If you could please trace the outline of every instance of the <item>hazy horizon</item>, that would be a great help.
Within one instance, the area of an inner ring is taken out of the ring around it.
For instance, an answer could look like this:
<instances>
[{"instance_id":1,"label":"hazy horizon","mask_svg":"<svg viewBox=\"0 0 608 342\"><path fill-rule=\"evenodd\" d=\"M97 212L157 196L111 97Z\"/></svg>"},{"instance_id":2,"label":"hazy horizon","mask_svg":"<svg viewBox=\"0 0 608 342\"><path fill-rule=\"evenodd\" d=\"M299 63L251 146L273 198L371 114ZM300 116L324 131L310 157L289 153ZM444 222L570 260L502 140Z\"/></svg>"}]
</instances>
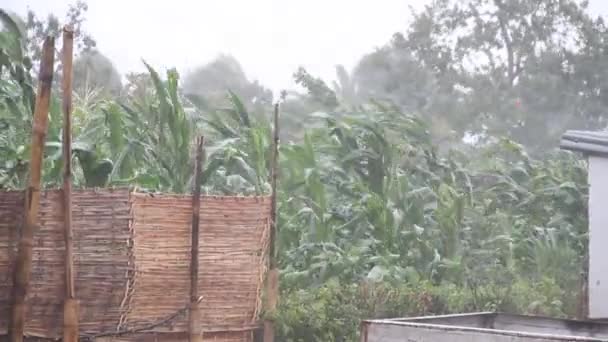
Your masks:
<instances>
[{"instance_id":1,"label":"hazy horizon","mask_svg":"<svg viewBox=\"0 0 608 342\"><path fill-rule=\"evenodd\" d=\"M411 17L410 6L417 10L430 1L424 0L334 1L311 0L307 2L272 0L210 2L206 4L181 0L174 1L170 7L158 2L104 0L89 0L85 28L96 40L99 51L110 58L120 73L143 70L142 58L158 68L176 67L182 74L209 62L222 53L232 55L240 62L249 78L260 82L274 91L295 87L292 76L300 64L313 74L328 80L334 79L334 65L341 64L351 71L362 56L387 43L395 32L404 32ZM23 15L29 7L41 17L52 13L63 19L71 0L5 0L3 7ZM590 0L590 9L593 15L608 15L608 1Z\"/></svg>"}]
</instances>

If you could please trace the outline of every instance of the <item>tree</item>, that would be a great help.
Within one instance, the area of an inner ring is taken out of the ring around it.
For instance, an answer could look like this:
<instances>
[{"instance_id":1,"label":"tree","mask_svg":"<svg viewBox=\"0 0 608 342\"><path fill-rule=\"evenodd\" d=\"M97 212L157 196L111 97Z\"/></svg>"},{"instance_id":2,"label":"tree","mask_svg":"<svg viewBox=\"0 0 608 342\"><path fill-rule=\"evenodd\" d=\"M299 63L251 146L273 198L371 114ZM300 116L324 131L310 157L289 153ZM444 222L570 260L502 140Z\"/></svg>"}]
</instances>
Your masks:
<instances>
[{"instance_id":1,"label":"tree","mask_svg":"<svg viewBox=\"0 0 608 342\"><path fill-rule=\"evenodd\" d=\"M322 79L311 75L303 67L299 67L293 76L296 83L304 88L308 92L308 96L319 104L324 108L329 110L333 110L337 108L339 104L335 91L330 88Z\"/></svg>"},{"instance_id":2,"label":"tree","mask_svg":"<svg viewBox=\"0 0 608 342\"><path fill-rule=\"evenodd\" d=\"M581 101L571 94L579 93L568 80L572 72L567 56L584 54L589 35L600 34L603 28L597 26L586 12L586 2L549 0L537 1L522 0L516 1L488 0L454 1L441 0L434 2L418 20L432 19L435 25L443 25L447 30L435 35L436 50L448 51L453 60L445 67L425 54L424 44L410 44L424 61L434 66L442 77L442 69L456 70L463 85L472 91L465 102L471 113L473 121L481 124L469 125L469 129L479 132L487 129L493 135L507 134L519 141L534 147L544 147L555 144L556 139L564 129L573 125L573 118L582 119L573 115L580 110ZM408 38L415 43L420 32L412 31ZM449 37L449 32L465 32L454 37ZM548 133L544 138L537 135L539 131ZM591 118L583 113L583 119Z\"/></svg>"},{"instance_id":3,"label":"tree","mask_svg":"<svg viewBox=\"0 0 608 342\"><path fill-rule=\"evenodd\" d=\"M389 102L398 106L405 112L418 113L425 109L436 94L437 86L434 74L419 63L408 51L386 46L363 57L356 67L353 77L360 96L365 99L374 99Z\"/></svg>"},{"instance_id":4,"label":"tree","mask_svg":"<svg viewBox=\"0 0 608 342\"><path fill-rule=\"evenodd\" d=\"M70 25L74 31L75 35L76 51L88 51L96 46L96 41L84 29L85 15L88 10L88 6L85 1L77 0L76 3L69 5L65 19L61 20L56 16L51 14L45 19L40 18L31 10L29 10L25 21L26 35L26 45L28 53L35 62L39 61L41 54L41 49L42 43L47 36L59 37L62 29L64 25ZM61 60L57 57L56 60Z\"/></svg>"},{"instance_id":5,"label":"tree","mask_svg":"<svg viewBox=\"0 0 608 342\"><path fill-rule=\"evenodd\" d=\"M196 97L199 103L205 103L208 108L216 108L226 105L226 95L229 90L238 95L246 106L251 107L258 112L262 109L272 104L272 92L264 87L256 81L249 81L239 62L234 57L226 55L220 55L213 61L203 66L197 68L185 76L183 88L186 94L191 97Z\"/></svg>"},{"instance_id":6,"label":"tree","mask_svg":"<svg viewBox=\"0 0 608 342\"><path fill-rule=\"evenodd\" d=\"M597 127L598 123L604 122L606 115L601 104L601 77L591 76L590 70L602 70L607 58L603 52L605 29L602 19L593 20L587 12L587 2L571 0L517 0L513 1L493 0L433 0L423 11L414 13L414 20L405 34L396 34L388 45L363 59L354 73L358 89L367 96L389 100L407 112L416 112L433 120L434 134L459 140L470 133L482 137L506 135L535 149L540 149L555 145L556 138L567 128ZM538 131L545 133L540 138Z\"/></svg>"},{"instance_id":7,"label":"tree","mask_svg":"<svg viewBox=\"0 0 608 342\"><path fill-rule=\"evenodd\" d=\"M76 59L73 66L74 78L74 87L75 91L82 93L92 89L100 89L102 93L107 96L112 95L116 96L120 94L122 86L120 74L114 66L110 59L97 50L89 50L81 53Z\"/></svg>"}]
</instances>

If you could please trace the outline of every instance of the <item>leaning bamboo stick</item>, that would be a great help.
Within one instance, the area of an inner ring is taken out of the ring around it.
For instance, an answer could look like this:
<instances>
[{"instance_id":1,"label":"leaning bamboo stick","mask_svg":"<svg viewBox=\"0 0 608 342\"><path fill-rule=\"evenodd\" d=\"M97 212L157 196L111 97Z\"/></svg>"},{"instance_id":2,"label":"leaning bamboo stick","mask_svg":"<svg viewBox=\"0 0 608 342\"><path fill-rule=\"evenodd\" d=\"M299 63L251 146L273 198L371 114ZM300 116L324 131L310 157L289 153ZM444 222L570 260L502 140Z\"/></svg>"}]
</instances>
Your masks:
<instances>
[{"instance_id":1,"label":"leaning bamboo stick","mask_svg":"<svg viewBox=\"0 0 608 342\"><path fill-rule=\"evenodd\" d=\"M62 102L64 126L63 127L63 161L64 165L63 182L64 237L65 247L65 286L63 342L77 342L79 335L78 329L79 309L79 304L75 296L74 281L73 258L72 208L72 169L71 158L72 154L71 117L72 108L73 48L73 30L69 27L65 27L63 33L62 68L63 66L62 85L63 98Z\"/></svg>"},{"instance_id":2,"label":"leaning bamboo stick","mask_svg":"<svg viewBox=\"0 0 608 342\"><path fill-rule=\"evenodd\" d=\"M275 103L274 114L274 132L272 145L271 164L271 186L272 190L271 197L271 210L270 217L271 221L270 242L270 265L271 269L277 267L276 238L278 226L276 221L277 213L277 189L278 173L279 143L279 105Z\"/></svg>"},{"instance_id":3,"label":"leaning bamboo stick","mask_svg":"<svg viewBox=\"0 0 608 342\"><path fill-rule=\"evenodd\" d=\"M271 183L272 191L271 196L270 231L269 254L269 269L266 281L266 310L269 317L264 320L264 342L274 342L275 338L274 316L276 315L276 309L278 304L279 288L277 261L276 238L278 226L277 225L277 191L279 147L279 105L275 103L274 112L274 131L271 158Z\"/></svg>"},{"instance_id":4,"label":"leaning bamboo stick","mask_svg":"<svg viewBox=\"0 0 608 342\"><path fill-rule=\"evenodd\" d=\"M33 121L32 133L29 183L25 193L25 222L22 229L17 258L13 276L11 315L11 320L9 324L9 334L11 342L23 342L25 319L25 300L31 276L34 231L37 230L40 194L43 153L46 135L54 65L54 37L47 37L44 42L39 74L39 83Z\"/></svg>"},{"instance_id":5,"label":"leaning bamboo stick","mask_svg":"<svg viewBox=\"0 0 608 342\"><path fill-rule=\"evenodd\" d=\"M191 275L190 292L189 327L189 342L202 342L202 333L200 322L200 314L198 289L199 269L199 235L200 213L200 199L202 175L202 166L204 162L204 137L197 138L197 147L195 160L194 177L194 182L192 198L192 214L191 247L191 254L190 271Z\"/></svg>"}]
</instances>

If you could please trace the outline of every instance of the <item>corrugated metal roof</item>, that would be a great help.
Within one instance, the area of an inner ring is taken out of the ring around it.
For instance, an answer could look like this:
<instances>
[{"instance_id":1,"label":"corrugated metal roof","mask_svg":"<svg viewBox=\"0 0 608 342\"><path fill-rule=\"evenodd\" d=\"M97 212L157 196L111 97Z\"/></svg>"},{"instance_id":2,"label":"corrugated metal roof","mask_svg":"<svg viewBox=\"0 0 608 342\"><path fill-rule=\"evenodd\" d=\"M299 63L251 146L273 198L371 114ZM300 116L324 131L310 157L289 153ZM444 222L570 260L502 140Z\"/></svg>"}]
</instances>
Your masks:
<instances>
[{"instance_id":1,"label":"corrugated metal roof","mask_svg":"<svg viewBox=\"0 0 608 342\"><path fill-rule=\"evenodd\" d=\"M571 130L563 133L560 143L560 148L567 150L582 152L588 154L599 155L608 157L608 132L604 131L587 131Z\"/></svg>"}]
</instances>

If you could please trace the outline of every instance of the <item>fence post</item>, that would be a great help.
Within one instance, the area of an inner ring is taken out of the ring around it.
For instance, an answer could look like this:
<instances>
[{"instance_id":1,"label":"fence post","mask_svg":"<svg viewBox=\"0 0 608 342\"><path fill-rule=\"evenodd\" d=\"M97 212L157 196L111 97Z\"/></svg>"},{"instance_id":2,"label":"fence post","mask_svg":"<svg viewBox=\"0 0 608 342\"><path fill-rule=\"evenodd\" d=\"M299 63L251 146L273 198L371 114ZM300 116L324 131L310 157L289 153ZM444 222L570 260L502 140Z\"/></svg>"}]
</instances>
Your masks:
<instances>
[{"instance_id":1,"label":"fence post","mask_svg":"<svg viewBox=\"0 0 608 342\"><path fill-rule=\"evenodd\" d=\"M191 257L190 270L191 274L189 320L189 342L203 342L203 332L200 323L200 310L199 305L200 301L198 293L199 263L199 235L200 213L200 199L202 176L202 167L205 159L204 152L204 137L200 136L197 140L197 145L194 172L194 184L192 193L192 219L191 242Z\"/></svg>"},{"instance_id":2,"label":"fence post","mask_svg":"<svg viewBox=\"0 0 608 342\"><path fill-rule=\"evenodd\" d=\"M29 285L31 274L34 233L38 225L38 213L39 207L43 153L48 123L48 116L54 65L55 42L53 37L47 37L43 44L43 53L40 67L37 94L33 120L30 163L29 169L30 173L28 185L25 192L25 221L22 228L18 251L13 277L13 284L11 298L11 315L8 329L10 342L23 342L25 319L25 300Z\"/></svg>"},{"instance_id":3,"label":"fence post","mask_svg":"<svg viewBox=\"0 0 608 342\"><path fill-rule=\"evenodd\" d=\"M277 217L277 191L279 147L279 104L277 103L274 108L274 130L272 146L271 161L271 185L272 189L271 200L270 225L269 263L269 270L266 279L266 315L269 316L264 321L264 342L274 342L275 338L275 325L274 323L279 296L279 277L277 261L277 256L276 237L278 232Z\"/></svg>"},{"instance_id":4,"label":"fence post","mask_svg":"<svg viewBox=\"0 0 608 342\"><path fill-rule=\"evenodd\" d=\"M71 160L72 156L72 126L71 122L72 100L73 58L73 39L74 34L71 27L65 26L63 32L62 65L63 70L62 75L62 93L63 124L63 137L62 141L63 153L63 209L64 213L65 273L65 290L63 326L63 342L77 342L79 337L79 304L75 295L73 261L72 205L72 164Z\"/></svg>"}]
</instances>

